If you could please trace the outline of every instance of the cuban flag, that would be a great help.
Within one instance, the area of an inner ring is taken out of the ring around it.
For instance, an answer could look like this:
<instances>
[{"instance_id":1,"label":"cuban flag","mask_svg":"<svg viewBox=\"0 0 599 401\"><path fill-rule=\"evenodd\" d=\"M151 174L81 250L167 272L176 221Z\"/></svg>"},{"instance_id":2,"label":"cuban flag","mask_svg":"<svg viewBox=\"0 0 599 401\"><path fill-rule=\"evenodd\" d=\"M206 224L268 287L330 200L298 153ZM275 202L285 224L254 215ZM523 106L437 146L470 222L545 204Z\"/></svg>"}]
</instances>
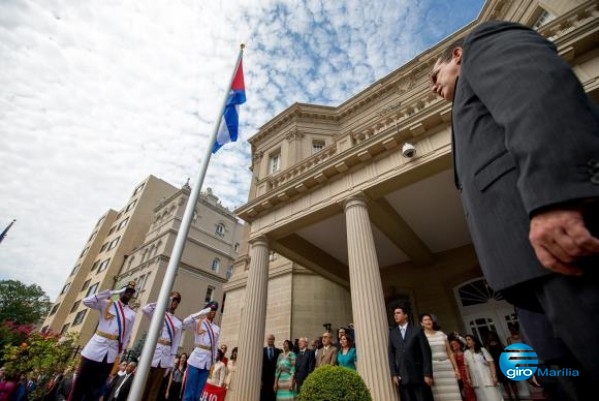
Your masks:
<instances>
[{"instance_id":1,"label":"cuban flag","mask_svg":"<svg viewBox=\"0 0 599 401\"><path fill-rule=\"evenodd\" d=\"M212 152L214 154L225 144L229 142L234 142L238 139L239 123L239 105L240 105L246 102L245 88L242 62L241 58L231 86L226 104Z\"/></svg>"}]
</instances>

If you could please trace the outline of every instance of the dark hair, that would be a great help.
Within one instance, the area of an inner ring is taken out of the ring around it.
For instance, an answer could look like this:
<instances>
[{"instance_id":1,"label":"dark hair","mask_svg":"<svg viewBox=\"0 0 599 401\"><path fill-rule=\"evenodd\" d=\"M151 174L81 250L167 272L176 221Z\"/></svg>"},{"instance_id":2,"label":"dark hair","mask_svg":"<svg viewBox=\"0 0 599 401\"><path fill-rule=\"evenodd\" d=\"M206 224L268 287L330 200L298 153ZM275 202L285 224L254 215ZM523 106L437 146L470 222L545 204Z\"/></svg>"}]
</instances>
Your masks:
<instances>
[{"instance_id":1,"label":"dark hair","mask_svg":"<svg viewBox=\"0 0 599 401\"><path fill-rule=\"evenodd\" d=\"M480 341L473 335L469 334L465 335L465 339L470 338L473 340L474 344L474 348L473 348L475 353L479 353L483 352L481 350L482 346Z\"/></svg>"},{"instance_id":2,"label":"dark hair","mask_svg":"<svg viewBox=\"0 0 599 401\"><path fill-rule=\"evenodd\" d=\"M399 305L393 308L393 312L398 309L402 310L403 313L407 315L409 315L409 311L407 307Z\"/></svg>"},{"instance_id":3,"label":"dark hair","mask_svg":"<svg viewBox=\"0 0 599 401\"><path fill-rule=\"evenodd\" d=\"M463 37L458 39L453 42L443 50L438 59L440 62L444 63L448 62L452 59L453 55L453 50L456 48L463 48L464 43L464 39Z\"/></svg>"},{"instance_id":4,"label":"dark hair","mask_svg":"<svg viewBox=\"0 0 599 401\"><path fill-rule=\"evenodd\" d=\"M291 340L287 339L285 340L284 340L283 344L287 343L288 347L288 348L291 352L293 349L293 344Z\"/></svg>"},{"instance_id":5,"label":"dark hair","mask_svg":"<svg viewBox=\"0 0 599 401\"><path fill-rule=\"evenodd\" d=\"M222 360L224 356L224 352L222 350L218 349L217 351L217 355L216 359L217 361L221 361Z\"/></svg>"},{"instance_id":6,"label":"dark hair","mask_svg":"<svg viewBox=\"0 0 599 401\"><path fill-rule=\"evenodd\" d=\"M343 334L340 338L340 340L344 338L345 337L347 341L348 345L348 348L351 348L353 344L353 340L351 336L347 334Z\"/></svg>"},{"instance_id":7,"label":"dark hair","mask_svg":"<svg viewBox=\"0 0 599 401\"><path fill-rule=\"evenodd\" d=\"M231 352L231 357L230 355L231 360L235 360L237 359L238 347L234 347Z\"/></svg>"}]
</instances>

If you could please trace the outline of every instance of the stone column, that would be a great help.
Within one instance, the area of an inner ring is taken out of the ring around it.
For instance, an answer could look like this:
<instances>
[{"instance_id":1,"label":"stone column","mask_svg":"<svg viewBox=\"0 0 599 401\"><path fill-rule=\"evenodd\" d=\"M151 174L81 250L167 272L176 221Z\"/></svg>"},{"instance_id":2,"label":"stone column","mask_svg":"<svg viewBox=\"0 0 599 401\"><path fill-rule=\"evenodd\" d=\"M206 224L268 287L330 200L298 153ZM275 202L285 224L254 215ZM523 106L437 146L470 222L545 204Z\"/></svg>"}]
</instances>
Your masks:
<instances>
[{"instance_id":1,"label":"stone column","mask_svg":"<svg viewBox=\"0 0 599 401\"><path fill-rule=\"evenodd\" d=\"M240 333L238 345L238 362L233 401L258 401L260 397L262 356L264 342L268 284L269 249L267 237L262 236L250 241L250 261L246 291L245 303L240 324Z\"/></svg>"},{"instance_id":2,"label":"stone column","mask_svg":"<svg viewBox=\"0 0 599 401\"><path fill-rule=\"evenodd\" d=\"M357 346L359 358L357 365L358 372L368 387L374 400L398 401L399 397L397 389L392 382L388 358L388 338L389 330L387 320L381 279L372 230L370 223L366 201L363 196L358 195L350 198L346 201L344 207L346 218L351 297L356 336L359 342Z\"/></svg>"}]
</instances>

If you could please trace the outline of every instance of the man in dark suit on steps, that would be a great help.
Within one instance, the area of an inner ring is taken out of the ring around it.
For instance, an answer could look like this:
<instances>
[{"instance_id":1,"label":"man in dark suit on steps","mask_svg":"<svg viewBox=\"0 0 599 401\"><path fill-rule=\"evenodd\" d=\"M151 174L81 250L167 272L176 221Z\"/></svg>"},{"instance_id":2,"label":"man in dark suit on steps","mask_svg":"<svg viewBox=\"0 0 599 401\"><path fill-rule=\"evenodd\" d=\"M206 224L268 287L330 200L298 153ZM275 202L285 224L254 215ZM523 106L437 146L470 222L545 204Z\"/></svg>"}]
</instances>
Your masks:
<instances>
[{"instance_id":1,"label":"man in dark suit on steps","mask_svg":"<svg viewBox=\"0 0 599 401\"><path fill-rule=\"evenodd\" d=\"M556 341L563 346L564 359L574 361L562 366L580 369L577 386L592 392L599 380L599 347L595 346L599 329L599 320L592 318L599 309L599 109L588 95L569 63L558 55L555 43L565 43L565 35L552 42L526 26L504 21L489 21L476 26L469 35L447 47L437 60L431 74L433 91L452 104L452 138L455 183L460 193L472 238L482 271L490 286L521 311L519 319L524 332L534 333L528 339L540 358L545 360L555 356L543 352L544 344ZM542 324L552 329L543 331L535 330Z\"/></svg>"},{"instance_id":2,"label":"man in dark suit on steps","mask_svg":"<svg viewBox=\"0 0 599 401\"><path fill-rule=\"evenodd\" d=\"M299 339L299 349L296 355L295 369L296 369L295 375L295 379L297 387L297 392L299 392L304 381L310 373L314 370L315 366L315 356L313 350L308 349L308 339L304 337Z\"/></svg>"},{"instance_id":3,"label":"man in dark suit on steps","mask_svg":"<svg viewBox=\"0 0 599 401\"><path fill-rule=\"evenodd\" d=\"M409 323L409 315L405 307L395 307L394 312L394 319L396 326L389 333L389 359L393 383L399 387L401 401L433 401L432 391L430 387L433 383L432 355L429 343L421 329Z\"/></svg>"},{"instance_id":4,"label":"man in dark suit on steps","mask_svg":"<svg viewBox=\"0 0 599 401\"><path fill-rule=\"evenodd\" d=\"M260 396L260 401L275 401L276 395L274 391L275 369L276 371L277 359L282 350L275 347L275 337L272 333L267 336L267 345L264 349L263 353L262 382Z\"/></svg>"},{"instance_id":5,"label":"man in dark suit on steps","mask_svg":"<svg viewBox=\"0 0 599 401\"><path fill-rule=\"evenodd\" d=\"M127 367L125 371L125 375L118 376L112 381L108 399L108 401L126 401L130 391L134 376L134 373L137 366L137 362L132 361L127 364Z\"/></svg>"}]
</instances>

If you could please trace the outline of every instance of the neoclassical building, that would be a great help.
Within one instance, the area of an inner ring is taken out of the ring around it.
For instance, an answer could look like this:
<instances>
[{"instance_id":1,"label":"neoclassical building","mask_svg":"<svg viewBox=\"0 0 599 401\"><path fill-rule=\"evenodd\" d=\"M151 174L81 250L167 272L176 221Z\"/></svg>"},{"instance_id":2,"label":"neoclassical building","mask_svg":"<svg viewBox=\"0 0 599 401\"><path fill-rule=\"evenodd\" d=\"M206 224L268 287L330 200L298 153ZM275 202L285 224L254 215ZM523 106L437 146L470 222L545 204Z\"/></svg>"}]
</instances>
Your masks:
<instances>
[{"instance_id":1,"label":"neoclassical building","mask_svg":"<svg viewBox=\"0 0 599 401\"><path fill-rule=\"evenodd\" d=\"M248 202L235 212L248 223L245 234L247 242L225 289L227 306L222 321L223 340L240 348L235 401L259 400L260 368L265 333L274 333L278 340L321 335L327 325L334 329L353 321L359 350L358 370L376 401L398 400L391 381L387 355L388 333L392 308L399 303L410 306L413 318L423 311L435 313L444 331L459 330L481 335L494 330L504 339L507 335L507 323L516 319L512 308L485 285L453 181L450 126L451 105L431 93L429 72L443 48L485 20L511 20L532 26L556 43L562 56L570 62L588 93L599 100L599 3L595 1L559 0L533 1L488 0L476 20L338 106L332 107L296 103L267 123L251 138L253 178ZM410 158L403 147L407 142L415 149Z\"/></svg>"}]
</instances>

